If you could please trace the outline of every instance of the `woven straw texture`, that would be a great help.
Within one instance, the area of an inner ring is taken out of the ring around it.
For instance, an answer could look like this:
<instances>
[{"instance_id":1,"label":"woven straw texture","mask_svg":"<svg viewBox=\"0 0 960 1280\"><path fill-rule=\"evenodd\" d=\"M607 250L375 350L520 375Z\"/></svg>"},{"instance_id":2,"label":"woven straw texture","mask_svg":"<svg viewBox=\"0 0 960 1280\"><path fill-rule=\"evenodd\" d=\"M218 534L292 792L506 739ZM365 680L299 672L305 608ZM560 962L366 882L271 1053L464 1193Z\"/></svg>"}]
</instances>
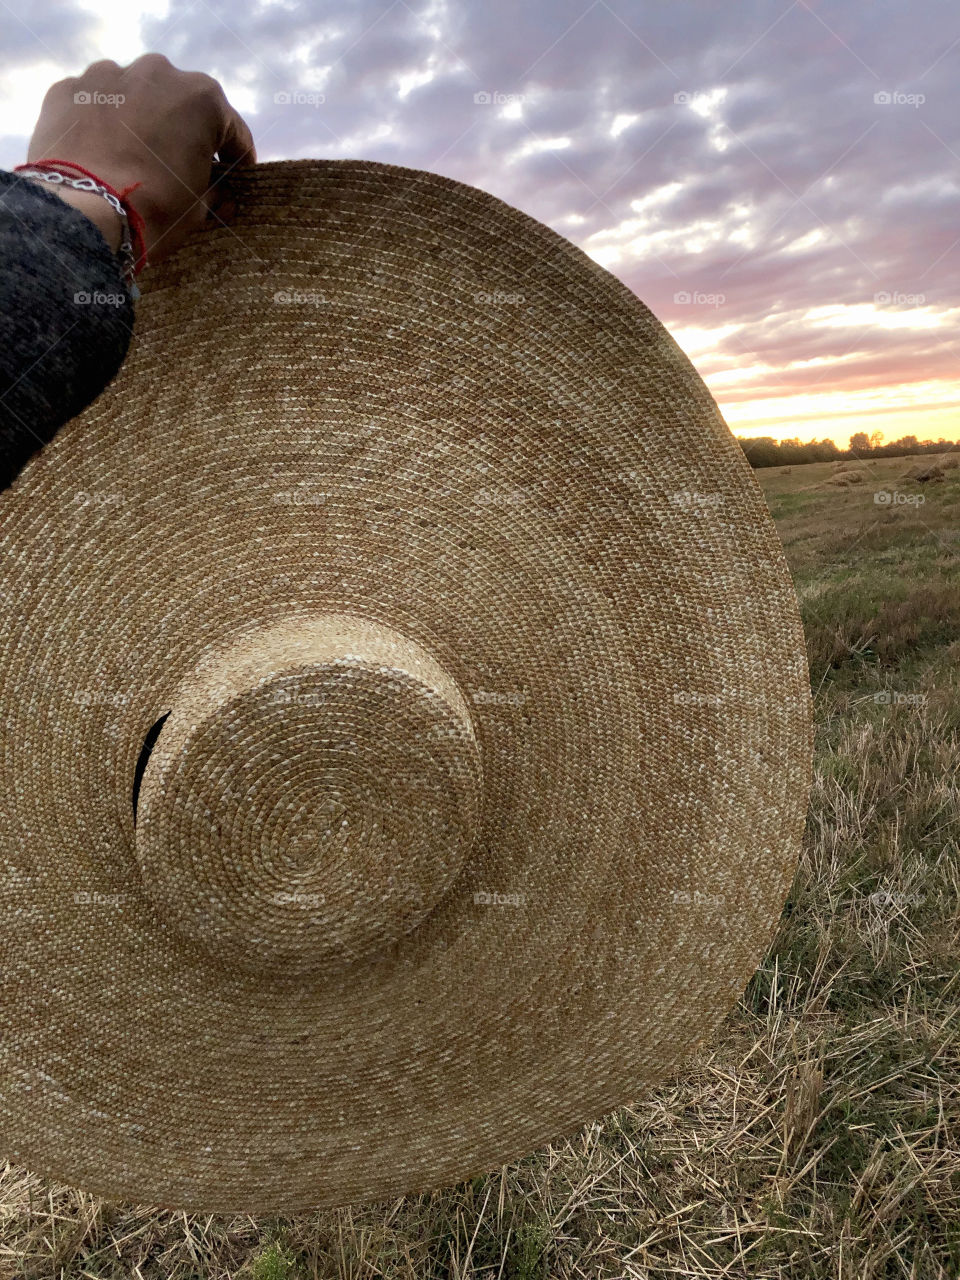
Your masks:
<instances>
[{"instance_id":1,"label":"woven straw texture","mask_svg":"<svg viewBox=\"0 0 960 1280\"><path fill-rule=\"evenodd\" d=\"M131 356L115 383L0 495L0 920L0 1141L4 1155L98 1193L193 1209L264 1212L371 1199L448 1184L534 1149L646 1091L720 1024L769 945L795 866L810 780L810 707L801 628L783 554L756 483L702 381L666 330L628 290L557 234L485 193L429 173L355 161L267 163L237 178L235 224L200 235L146 279ZM164 716L152 753L143 744Z\"/></svg>"}]
</instances>

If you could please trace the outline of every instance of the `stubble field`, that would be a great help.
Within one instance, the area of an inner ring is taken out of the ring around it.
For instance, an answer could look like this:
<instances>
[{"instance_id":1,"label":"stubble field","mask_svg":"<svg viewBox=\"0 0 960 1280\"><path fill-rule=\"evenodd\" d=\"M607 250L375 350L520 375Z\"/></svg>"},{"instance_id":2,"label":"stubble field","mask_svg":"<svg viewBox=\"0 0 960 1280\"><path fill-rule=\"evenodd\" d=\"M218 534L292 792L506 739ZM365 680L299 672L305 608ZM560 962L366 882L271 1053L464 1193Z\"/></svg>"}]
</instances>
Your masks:
<instances>
[{"instance_id":1,"label":"stubble field","mask_svg":"<svg viewBox=\"0 0 960 1280\"><path fill-rule=\"evenodd\" d=\"M382 1205L266 1222L188 1216L99 1201L0 1165L0 1280L96 1277L105 1280L478 1279L746 1277L758 1280L956 1280L960 1273L960 793L960 466L922 484L909 474L933 460L903 458L770 469L757 473L784 541L805 621L817 718L817 767L803 858L773 946L719 1035L658 1092L567 1142L452 1191Z\"/></svg>"}]
</instances>

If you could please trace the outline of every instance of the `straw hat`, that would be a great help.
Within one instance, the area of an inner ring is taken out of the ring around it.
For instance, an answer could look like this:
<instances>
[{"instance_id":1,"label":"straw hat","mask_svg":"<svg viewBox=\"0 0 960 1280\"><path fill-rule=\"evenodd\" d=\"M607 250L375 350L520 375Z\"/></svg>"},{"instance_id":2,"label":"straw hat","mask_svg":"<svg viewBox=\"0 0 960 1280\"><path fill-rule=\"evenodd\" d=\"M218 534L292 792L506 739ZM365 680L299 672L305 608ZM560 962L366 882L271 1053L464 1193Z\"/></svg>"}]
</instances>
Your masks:
<instances>
[{"instance_id":1,"label":"straw hat","mask_svg":"<svg viewBox=\"0 0 960 1280\"><path fill-rule=\"evenodd\" d=\"M449 1184L529 1151L642 1094L720 1024L769 945L797 858L810 775L809 695L798 610L777 537L755 481L704 385L667 331L625 287L555 233L485 193L433 174L353 161L266 164L238 177L235 225L199 236L147 280L130 359L107 393L59 434L0 500L0 947L0 1147L15 1161L102 1194L199 1209L262 1212L372 1199Z\"/></svg>"}]
</instances>

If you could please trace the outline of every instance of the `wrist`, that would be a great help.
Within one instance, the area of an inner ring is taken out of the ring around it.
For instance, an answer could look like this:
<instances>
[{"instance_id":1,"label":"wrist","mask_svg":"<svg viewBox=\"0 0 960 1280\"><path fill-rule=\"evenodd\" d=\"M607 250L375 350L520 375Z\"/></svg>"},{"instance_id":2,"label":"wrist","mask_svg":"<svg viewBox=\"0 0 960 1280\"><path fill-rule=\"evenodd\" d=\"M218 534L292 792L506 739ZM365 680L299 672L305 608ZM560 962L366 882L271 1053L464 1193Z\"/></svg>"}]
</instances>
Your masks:
<instances>
[{"instance_id":1,"label":"wrist","mask_svg":"<svg viewBox=\"0 0 960 1280\"><path fill-rule=\"evenodd\" d=\"M99 195L93 192L80 191L66 186L55 186L43 183L44 189L53 191L60 199L76 208L98 227L112 251L117 252L120 247L122 235L122 222L119 214ZM27 179L40 185L40 181L35 179Z\"/></svg>"}]
</instances>

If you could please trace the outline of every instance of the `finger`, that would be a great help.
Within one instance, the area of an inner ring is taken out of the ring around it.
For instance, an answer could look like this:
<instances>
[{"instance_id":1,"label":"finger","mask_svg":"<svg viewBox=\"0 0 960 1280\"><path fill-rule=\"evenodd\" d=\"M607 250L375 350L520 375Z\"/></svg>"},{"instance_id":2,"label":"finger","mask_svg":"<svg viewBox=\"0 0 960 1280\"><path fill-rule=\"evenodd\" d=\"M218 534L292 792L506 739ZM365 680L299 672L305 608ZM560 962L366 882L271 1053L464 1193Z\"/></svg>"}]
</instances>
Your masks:
<instances>
[{"instance_id":1,"label":"finger","mask_svg":"<svg viewBox=\"0 0 960 1280\"><path fill-rule=\"evenodd\" d=\"M237 111L227 105L217 149L220 164L229 168L252 165L256 163L256 151L251 131Z\"/></svg>"},{"instance_id":2,"label":"finger","mask_svg":"<svg viewBox=\"0 0 960 1280\"><path fill-rule=\"evenodd\" d=\"M212 135L215 140L213 151L227 168L254 164L257 158L251 131L237 111L229 104L222 85L212 76L204 72L174 71L192 84L197 105L201 107L210 122Z\"/></svg>"},{"instance_id":3,"label":"finger","mask_svg":"<svg viewBox=\"0 0 960 1280\"><path fill-rule=\"evenodd\" d=\"M124 76L136 71L155 75L160 74L165 75L171 71L177 70L166 56L158 52L147 52L138 57L126 66L123 70Z\"/></svg>"},{"instance_id":4,"label":"finger","mask_svg":"<svg viewBox=\"0 0 960 1280\"><path fill-rule=\"evenodd\" d=\"M205 194L204 199L210 215L220 222L228 222L235 212L235 200L230 190L229 179L230 168L218 161L214 161L211 169L210 186Z\"/></svg>"},{"instance_id":5,"label":"finger","mask_svg":"<svg viewBox=\"0 0 960 1280\"><path fill-rule=\"evenodd\" d=\"M103 59L92 63L87 67L81 79L88 80L103 81L108 80L112 82L123 70L114 60Z\"/></svg>"}]
</instances>

